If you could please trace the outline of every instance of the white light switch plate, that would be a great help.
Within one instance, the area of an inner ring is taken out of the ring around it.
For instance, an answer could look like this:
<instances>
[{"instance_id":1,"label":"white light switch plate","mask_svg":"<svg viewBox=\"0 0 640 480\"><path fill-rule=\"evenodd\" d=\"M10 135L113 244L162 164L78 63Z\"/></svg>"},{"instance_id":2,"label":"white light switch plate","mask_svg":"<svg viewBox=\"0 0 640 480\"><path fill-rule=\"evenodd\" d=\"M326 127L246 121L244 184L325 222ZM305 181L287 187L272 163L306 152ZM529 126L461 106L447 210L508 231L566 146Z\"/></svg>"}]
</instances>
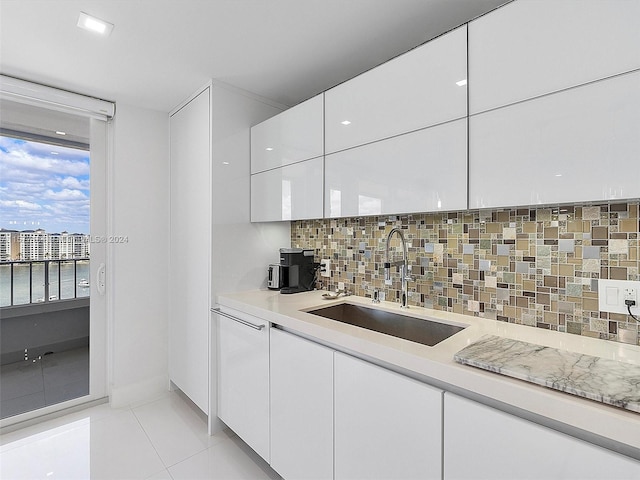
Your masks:
<instances>
[{"instance_id":1,"label":"white light switch plate","mask_svg":"<svg viewBox=\"0 0 640 480\"><path fill-rule=\"evenodd\" d=\"M640 281L609 280L601 279L598 282L598 288L599 310L605 312L628 314L627 306L625 305L624 296L625 288L631 288L635 289L636 295L640 290ZM637 316L640 314L640 307L639 303L640 299L636 298L636 305L631 308L631 312Z\"/></svg>"}]
</instances>

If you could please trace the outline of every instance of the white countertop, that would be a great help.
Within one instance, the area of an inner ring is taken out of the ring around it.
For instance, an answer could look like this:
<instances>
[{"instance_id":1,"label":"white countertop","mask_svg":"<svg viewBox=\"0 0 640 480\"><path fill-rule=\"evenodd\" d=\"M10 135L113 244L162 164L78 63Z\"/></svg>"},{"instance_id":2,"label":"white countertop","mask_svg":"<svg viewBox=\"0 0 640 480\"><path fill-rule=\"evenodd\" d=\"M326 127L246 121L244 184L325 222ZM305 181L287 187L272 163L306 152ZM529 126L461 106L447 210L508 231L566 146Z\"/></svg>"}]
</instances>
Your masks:
<instances>
[{"instance_id":1,"label":"white countertop","mask_svg":"<svg viewBox=\"0 0 640 480\"><path fill-rule=\"evenodd\" d=\"M373 306L370 299L352 296L329 300L322 299L323 290L285 295L275 291L259 290L219 295L219 305L239 310L343 350L374 359L394 367L428 377L434 380L540 416L555 422L637 449L633 456L640 458L640 414L529 383L455 362L454 354L486 335L494 335L568 351L627 363L640 366L640 346L636 346L463 315L416 307L403 311L398 304L384 302ZM397 338L310 314L303 311L345 302L431 319L468 327L460 332L432 347Z\"/></svg>"}]
</instances>

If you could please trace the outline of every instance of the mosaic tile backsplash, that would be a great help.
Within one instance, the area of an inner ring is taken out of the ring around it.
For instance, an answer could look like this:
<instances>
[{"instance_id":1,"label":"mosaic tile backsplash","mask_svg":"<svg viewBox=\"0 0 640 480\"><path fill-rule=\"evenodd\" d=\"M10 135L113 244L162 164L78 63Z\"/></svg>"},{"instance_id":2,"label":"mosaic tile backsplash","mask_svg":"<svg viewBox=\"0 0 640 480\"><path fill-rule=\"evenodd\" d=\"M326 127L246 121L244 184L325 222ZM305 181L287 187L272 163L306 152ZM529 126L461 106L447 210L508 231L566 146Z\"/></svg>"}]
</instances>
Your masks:
<instances>
[{"instance_id":1,"label":"mosaic tile backsplash","mask_svg":"<svg viewBox=\"0 0 640 480\"><path fill-rule=\"evenodd\" d=\"M331 259L330 278L318 277L318 288L334 290L342 286L355 295L370 297L376 289L389 301L399 301L401 282L398 272L393 269L392 285L384 285L384 265L386 235L393 227L401 227L407 242L409 262L414 280L409 282L409 304L614 341L639 344L638 323L626 315L598 311L598 279L640 280L639 201L613 204L503 209L405 215L296 221L291 223L292 246L315 249L316 261L326 258ZM401 259L401 242L395 234L391 242L392 261Z\"/></svg>"}]
</instances>

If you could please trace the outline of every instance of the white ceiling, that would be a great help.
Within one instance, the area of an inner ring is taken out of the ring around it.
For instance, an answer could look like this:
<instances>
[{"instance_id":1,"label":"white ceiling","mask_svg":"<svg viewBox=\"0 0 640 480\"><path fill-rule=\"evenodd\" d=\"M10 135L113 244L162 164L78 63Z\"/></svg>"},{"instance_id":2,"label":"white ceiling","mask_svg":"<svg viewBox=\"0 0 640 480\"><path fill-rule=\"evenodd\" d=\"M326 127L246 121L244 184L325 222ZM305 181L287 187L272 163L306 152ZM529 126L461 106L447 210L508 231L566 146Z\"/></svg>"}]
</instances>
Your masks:
<instances>
[{"instance_id":1,"label":"white ceiling","mask_svg":"<svg viewBox=\"0 0 640 480\"><path fill-rule=\"evenodd\" d=\"M352 77L502 4L508 0L0 0L0 73L118 102L168 112L212 77L287 105L293 105ZM115 24L112 36L103 39L75 26L80 10Z\"/></svg>"}]
</instances>

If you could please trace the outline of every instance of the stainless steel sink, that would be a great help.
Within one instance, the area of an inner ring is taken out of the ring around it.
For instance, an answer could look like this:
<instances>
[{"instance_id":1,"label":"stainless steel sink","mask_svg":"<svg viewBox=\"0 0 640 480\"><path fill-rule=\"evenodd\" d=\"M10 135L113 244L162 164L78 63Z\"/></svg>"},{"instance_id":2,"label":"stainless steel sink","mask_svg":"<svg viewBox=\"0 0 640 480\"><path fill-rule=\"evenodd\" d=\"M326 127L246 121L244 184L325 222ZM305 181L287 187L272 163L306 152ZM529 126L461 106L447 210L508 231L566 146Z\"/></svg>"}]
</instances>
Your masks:
<instances>
[{"instance_id":1,"label":"stainless steel sink","mask_svg":"<svg viewBox=\"0 0 640 480\"><path fill-rule=\"evenodd\" d=\"M433 346L465 328L464 327L442 323L357 305L346 303L342 303L308 311L308 313L378 332L426 345Z\"/></svg>"}]
</instances>

